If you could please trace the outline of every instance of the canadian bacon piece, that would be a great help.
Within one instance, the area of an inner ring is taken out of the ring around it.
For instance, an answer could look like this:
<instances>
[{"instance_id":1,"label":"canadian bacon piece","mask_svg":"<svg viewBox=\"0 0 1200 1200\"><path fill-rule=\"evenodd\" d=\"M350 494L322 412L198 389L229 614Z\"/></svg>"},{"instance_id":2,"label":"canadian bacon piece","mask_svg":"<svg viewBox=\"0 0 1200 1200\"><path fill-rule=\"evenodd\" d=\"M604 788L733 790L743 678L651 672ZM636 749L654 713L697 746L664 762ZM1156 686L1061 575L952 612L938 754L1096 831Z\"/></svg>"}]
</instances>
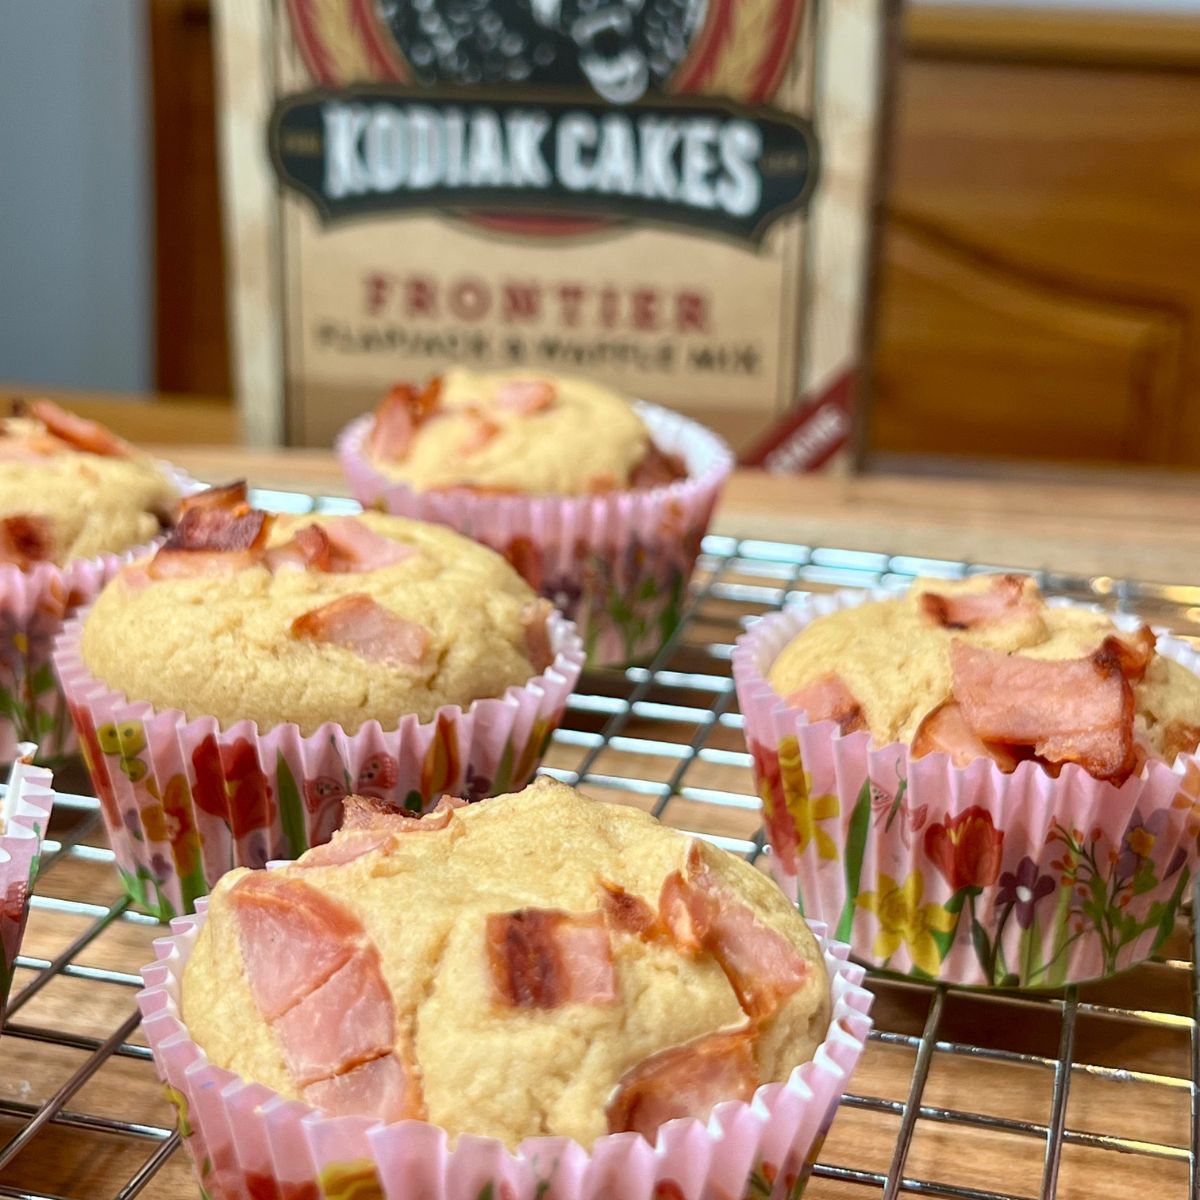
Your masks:
<instances>
[{"instance_id":1,"label":"canadian bacon piece","mask_svg":"<svg viewBox=\"0 0 1200 1200\"><path fill-rule=\"evenodd\" d=\"M179 551L209 551L230 552L261 551L264 547L274 519L266 512L241 505L234 508L211 506L192 507L183 512L178 523L168 536L163 549Z\"/></svg>"},{"instance_id":2,"label":"canadian bacon piece","mask_svg":"<svg viewBox=\"0 0 1200 1200\"><path fill-rule=\"evenodd\" d=\"M304 1100L332 1116L362 1115L376 1117L385 1123L408 1119L423 1119L426 1113L414 1071L405 1065L397 1054L391 1053L366 1062L338 1075L309 1084L303 1090Z\"/></svg>"},{"instance_id":3,"label":"canadian bacon piece","mask_svg":"<svg viewBox=\"0 0 1200 1200\"><path fill-rule=\"evenodd\" d=\"M28 409L30 415L43 424L50 433L77 449L105 457L130 457L134 447L97 422L79 416L64 409L49 399L38 399L29 404Z\"/></svg>"},{"instance_id":4,"label":"canadian bacon piece","mask_svg":"<svg viewBox=\"0 0 1200 1200\"><path fill-rule=\"evenodd\" d=\"M337 1115L359 1115L390 1120L423 1114L423 1102L415 1069L407 1069L397 1039L394 999L384 977L379 955L355 912L299 879L273 872L254 872L243 877L231 890L242 956L255 1003L279 1040L289 1072L307 1100Z\"/></svg>"},{"instance_id":5,"label":"canadian bacon piece","mask_svg":"<svg viewBox=\"0 0 1200 1200\"><path fill-rule=\"evenodd\" d=\"M345 798L342 830L381 829L393 832L436 831L448 826L455 810L466 806L466 802L460 798L444 794L433 809L423 814L415 814L378 798L352 795Z\"/></svg>"},{"instance_id":6,"label":"canadian bacon piece","mask_svg":"<svg viewBox=\"0 0 1200 1200\"><path fill-rule=\"evenodd\" d=\"M489 914L486 924L486 946L495 1000L498 1005L516 1008L553 1009L569 1003L609 1004L617 999L616 980L608 931L600 913L574 914L558 910L529 908L510 912Z\"/></svg>"},{"instance_id":7,"label":"canadian bacon piece","mask_svg":"<svg viewBox=\"0 0 1200 1200\"><path fill-rule=\"evenodd\" d=\"M395 843L395 839L414 832L435 832L448 828L455 809L465 806L465 801L445 794L431 812L418 816L375 798L351 795L343 801L343 823L330 842L307 851L297 862L298 867L307 868L343 865L374 851L388 851Z\"/></svg>"},{"instance_id":8,"label":"canadian bacon piece","mask_svg":"<svg viewBox=\"0 0 1200 1200\"><path fill-rule=\"evenodd\" d=\"M357 517L347 516L333 519L318 526L326 536L330 547L329 565L323 568L335 573L360 573L397 565L410 559L419 553L416 547L378 533Z\"/></svg>"},{"instance_id":9,"label":"canadian bacon piece","mask_svg":"<svg viewBox=\"0 0 1200 1200\"><path fill-rule=\"evenodd\" d=\"M669 485L687 477L687 469L683 459L678 455L662 451L658 447L651 443L642 459L631 473L629 487L640 490Z\"/></svg>"},{"instance_id":10,"label":"canadian bacon piece","mask_svg":"<svg viewBox=\"0 0 1200 1200\"><path fill-rule=\"evenodd\" d=\"M300 1087L340 1074L367 1061L390 1053L395 1045L395 1005L381 970L378 953L373 946L359 950L327 979L272 1022L292 1078Z\"/></svg>"},{"instance_id":11,"label":"canadian bacon piece","mask_svg":"<svg viewBox=\"0 0 1200 1200\"><path fill-rule=\"evenodd\" d=\"M502 426L490 417L476 409L469 412L470 426L466 437L460 447L460 453L468 456L476 454L486 448L502 432Z\"/></svg>"},{"instance_id":12,"label":"canadian bacon piece","mask_svg":"<svg viewBox=\"0 0 1200 1200\"><path fill-rule=\"evenodd\" d=\"M955 766L964 767L977 758L983 757L991 759L1005 774L1014 771L1020 759L1004 746L983 741L969 726L959 705L953 699L942 703L926 714L915 731L911 746L913 756L918 758L933 752L943 752L949 755Z\"/></svg>"},{"instance_id":13,"label":"canadian bacon piece","mask_svg":"<svg viewBox=\"0 0 1200 1200\"><path fill-rule=\"evenodd\" d=\"M1126 677L1132 683L1140 682L1156 650L1157 638L1151 629L1143 624L1131 633L1120 633L1111 635L1105 638L1100 647L1101 652L1110 654L1115 658Z\"/></svg>"},{"instance_id":14,"label":"canadian bacon piece","mask_svg":"<svg viewBox=\"0 0 1200 1200\"><path fill-rule=\"evenodd\" d=\"M601 878L599 882L600 910L611 929L650 940L662 932L662 926L654 909L641 897L628 892L618 884Z\"/></svg>"},{"instance_id":15,"label":"canadian bacon piece","mask_svg":"<svg viewBox=\"0 0 1200 1200\"><path fill-rule=\"evenodd\" d=\"M228 484L210 487L182 498L180 505L181 515L193 509L222 509L234 512L249 508L247 481L243 479L234 481Z\"/></svg>"},{"instance_id":16,"label":"canadian bacon piece","mask_svg":"<svg viewBox=\"0 0 1200 1200\"><path fill-rule=\"evenodd\" d=\"M699 844L692 842L683 871L670 874L664 882L660 900L660 919L681 947L711 954L723 970L745 1013L760 1021L773 1015L786 998L803 986L809 975L810 965L788 939L759 920L748 906L741 903L723 886L704 860Z\"/></svg>"},{"instance_id":17,"label":"canadian bacon piece","mask_svg":"<svg viewBox=\"0 0 1200 1200\"><path fill-rule=\"evenodd\" d=\"M751 1101L760 1079L753 1051L753 1032L749 1028L711 1034L651 1055L624 1074L606 1108L609 1133L635 1131L652 1143L659 1126L672 1119L690 1116L704 1121L716 1104L727 1100Z\"/></svg>"},{"instance_id":18,"label":"canadian bacon piece","mask_svg":"<svg viewBox=\"0 0 1200 1200\"><path fill-rule=\"evenodd\" d=\"M243 504L229 506L215 505L193 507L182 513L180 520L163 545L146 566L146 572L153 579L182 578L231 574L262 562L273 516Z\"/></svg>"},{"instance_id":19,"label":"canadian bacon piece","mask_svg":"<svg viewBox=\"0 0 1200 1200\"><path fill-rule=\"evenodd\" d=\"M294 637L342 647L370 660L380 660L406 670L419 669L429 646L430 634L425 627L401 617L363 593L350 593L302 614L292 621L291 632Z\"/></svg>"},{"instance_id":20,"label":"canadian bacon piece","mask_svg":"<svg viewBox=\"0 0 1200 1200\"><path fill-rule=\"evenodd\" d=\"M301 528L286 542L268 549L265 554L266 565L273 572L285 567L304 569L311 567L320 571L331 570L332 549L329 537L320 525L315 523Z\"/></svg>"},{"instance_id":21,"label":"canadian bacon piece","mask_svg":"<svg viewBox=\"0 0 1200 1200\"><path fill-rule=\"evenodd\" d=\"M541 674L555 661L549 633L549 619L554 610L549 601L545 599L539 599L523 607L521 618L528 657L535 672Z\"/></svg>"},{"instance_id":22,"label":"canadian bacon piece","mask_svg":"<svg viewBox=\"0 0 1200 1200\"><path fill-rule=\"evenodd\" d=\"M11 563L25 570L35 563L52 560L54 555L54 538L53 523L48 517L29 514L17 514L0 519L0 562Z\"/></svg>"},{"instance_id":23,"label":"canadian bacon piece","mask_svg":"<svg viewBox=\"0 0 1200 1200\"><path fill-rule=\"evenodd\" d=\"M440 396L441 380L435 377L422 391L407 383L395 384L377 408L373 425L368 440L369 449L377 456L399 462L408 455L416 432L437 410Z\"/></svg>"},{"instance_id":24,"label":"canadian bacon piece","mask_svg":"<svg viewBox=\"0 0 1200 1200\"><path fill-rule=\"evenodd\" d=\"M330 841L307 851L296 861L296 868L305 869L344 865L375 851L385 849L391 844L392 834L382 830L358 829L336 836Z\"/></svg>"},{"instance_id":25,"label":"canadian bacon piece","mask_svg":"<svg viewBox=\"0 0 1200 1200\"><path fill-rule=\"evenodd\" d=\"M947 595L925 590L919 597L920 610L931 623L953 630L966 630L998 624L1020 617L1038 617L1040 609L1037 586L1028 576L1005 574L991 577L990 585L985 591Z\"/></svg>"},{"instance_id":26,"label":"canadian bacon piece","mask_svg":"<svg viewBox=\"0 0 1200 1200\"><path fill-rule=\"evenodd\" d=\"M531 379L527 380L510 380L500 385L494 393L493 402L496 408L512 412L522 416L530 416L547 410L554 406L557 396L555 385L548 380Z\"/></svg>"},{"instance_id":27,"label":"canadian bacon piece","mask_svg":"<svg viewBox=\"0 0 1200 1200\"><path fill-rule=\"evenodd\" d=\"M1119 783L1129 776L1134 764L1133 726L1135 698L1116 654L1104 647L1087 657L1069 660L1048 660L1001 653L956 640L951 644L952 691L970 728L985 741L1031 746L1036 754L1054 763L1078 763L1095 777Z\"/></svg>"},{"instance_id":28,"label":"canadian bacon piece","mask_svg":"<svg viewBox=\"0 0 1200 1200\"><path fill-rule=\"evenodd\" d=\"M815 724L826 720L832 720L837 723L842 735L869 729L860 704L841 677L835 674L830 674L791 694L785 699L790 706L805 711L811 723Z\"/></svg>"},{"instance_id":29,"label":"canadian bacon piece","mask_svg":"<svg viewBox=\"0 0 1200 1200\"><path fill-rule=\"evenodd\" d=\"M352 912L304 882L272 872L254 872L243 877L232 889L229 897L235 912L240 943L251 992L265 1020L273 1022L327 980L351 958L364 935L361 924Z\"/></svg>"}]
</instances>

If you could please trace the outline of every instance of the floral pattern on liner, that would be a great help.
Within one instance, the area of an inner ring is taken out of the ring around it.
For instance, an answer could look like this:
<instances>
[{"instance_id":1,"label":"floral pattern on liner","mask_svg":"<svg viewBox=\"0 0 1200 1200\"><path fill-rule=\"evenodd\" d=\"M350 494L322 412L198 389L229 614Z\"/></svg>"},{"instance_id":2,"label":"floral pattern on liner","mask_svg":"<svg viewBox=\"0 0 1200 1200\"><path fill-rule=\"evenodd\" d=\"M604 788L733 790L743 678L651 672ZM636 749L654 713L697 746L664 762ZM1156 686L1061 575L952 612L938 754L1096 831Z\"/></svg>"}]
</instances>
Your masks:
<instances>
[{"instance_id":1,"label":"floral pattern on liner","mask_svg":"<svg viewBox=\"0 0 1200 1200\"><path fill-rule=\"evenodd\" d=\"M39 759L51 765L77 750L66 702L57 683L51 656L54 640L67 620L83 606L91 602L126 559L122 556L108 555L97 559L79 560L61 568L51 563L38 563L24 571L10 563L0 564L0 762L12 762L19 742L37 742Z\"/></svg>"},{"instance_id":2,"label":"floral pattern on liner","mask_svg":"<svg viewBox=\"0 0 1200 1200\"><path fill-rule=\"evenodd\" d=\"M812 1061L797 1067L787 1081L760 1086L751 1104L733 1100L716 1106L708 1122L680 1118L661 1127L655 1146L633 1133L602 1136L588 1152L570 1138L536 1137L525 1140L515 1152L492 1138L462 1135L452 1147L444 1131L422 1120L384 1125L366 1118L327 1118L210 1064L201 1048L189 1038L179 1011L180 982L208 903L202 899L195 915L172 922L172 936L155 941L156 962L142 969L146 987L138 996L145 1031L203 1193L210 1200L236 1200L261 1194L299 1200L364 1200L387 1196L407 1200L587 1200L608 1195L626 1200L799 1200L841 1096L866 1042L872 997L861 985L863 969L847 961L848 947L826 937L825 927L814 924L832 983L832 1022Z\"/></svg>"},{"instance_id":3,"label":"floral pattern on liner","mask_svg":"<svg viewBox=\"0 0 1200 1200\"><path fill-rule=\"evenodd\" d=\"M1200 865L1200 757L1185 754L1173 765L1158 762L1119 787L1094 779L1076 765L1067 765L1056 780L1028 761L1006 776L986 759L955 768L944 753L914 759L904 743L875 747L866 731L843 736L831 720L813 725L781 699L765 680L771 663L802 627L817 616L870 598L862 592L820 596L760 621L740 638L732 662L776 877L807 915L828 923L859 959L881 970L973 986L1047 988L1108 976L1145 960L1163 944ZM1160 635L1159 652L1200 671L1200 655L1181 642Z\"/></svg>"},{"instance_id":4,"label":"floral pattern on liner","mask_svg":"<svg viewBox=\"0 0 1200 1200\"><path fill-rule=\"evenodd\" d=\"M224 873L235 866L261 867L270 860L296 858L308 847L326 842L340 823L343 797L352 792L389 800L417 814L428 810L447 792L473 800L522 788L533 775L559 723L583 665L583 652L572 624L553 613L549 628L554 661L541 675L499 697L476 700L469 708L443 707L429 723L406 715L392 731L370 721L353 735L330 723L306 737L290 723L262 732L248 720L223 730L213 717L190 720L179 710L154 711L147 703L130 703L87 672L78 653L83 616L70 622L56 644L55 659L124 886L138 907L164 921L190 911Z\"/></svg>"},{"instance_id":5,"label":"floral pattern on liner","mask_svg":"<svg viewBox=\"0 0 1200 1200\"><path fill-rule=\"evenodd\" d=\"M9 793L17 792L15 799L0 801L0 811L9 811L8 820L0 823L0 1023L2 1023L15 968L15 963L28 913L29 897L37 876L41 843L49 823L54 797L51 772L44 768L32 766L17 759L8 783ZM15 749L21 756L32 757L36 748L29 744L22 744Z\"/></svg>"},{"instance_id":6,"label":"floral pattern on liner","mask_svg":"<svg viewBox=\"0 0 1200 1200\"><path fill-rule=\"evenodd\" d=\"M557 497L485 494L468 491L418 492L374 469L363 449L373 419L370 414L351 423L338 438L338 452L355 497L367 507L448 525L501 552L534 589L558 606L579 627L590 666L610 665L649 659L681 621L688 585L721 488L733 467L733 456L721 440L700 425L665 409L639 402L638 408L657 447L685 460L689 477L675 483L640 491L619 491L591 496Z\"/></svg>"}]
</instances>

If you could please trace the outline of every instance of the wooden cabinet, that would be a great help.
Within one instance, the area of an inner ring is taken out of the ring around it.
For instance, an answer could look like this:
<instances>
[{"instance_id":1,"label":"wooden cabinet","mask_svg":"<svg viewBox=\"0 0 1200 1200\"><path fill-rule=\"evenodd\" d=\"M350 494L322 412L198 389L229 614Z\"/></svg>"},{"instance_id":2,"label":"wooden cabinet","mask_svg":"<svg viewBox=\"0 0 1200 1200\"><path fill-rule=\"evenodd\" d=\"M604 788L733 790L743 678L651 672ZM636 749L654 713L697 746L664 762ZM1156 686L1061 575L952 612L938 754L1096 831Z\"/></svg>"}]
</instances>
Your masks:
<instances>
[{"instance_id":1,"label":"wooden cabinet","mask_svg":"<svg viewBox=\"0 0 1200 1200\"><path fill-rule=\"evenodd\" d=\"M912 10L899 80L889 196L882 244L874 396L867 440L872 451L1101 460L1200 466L1200 19L941 9L919 5Z\"/></svg>"}]
</instances>

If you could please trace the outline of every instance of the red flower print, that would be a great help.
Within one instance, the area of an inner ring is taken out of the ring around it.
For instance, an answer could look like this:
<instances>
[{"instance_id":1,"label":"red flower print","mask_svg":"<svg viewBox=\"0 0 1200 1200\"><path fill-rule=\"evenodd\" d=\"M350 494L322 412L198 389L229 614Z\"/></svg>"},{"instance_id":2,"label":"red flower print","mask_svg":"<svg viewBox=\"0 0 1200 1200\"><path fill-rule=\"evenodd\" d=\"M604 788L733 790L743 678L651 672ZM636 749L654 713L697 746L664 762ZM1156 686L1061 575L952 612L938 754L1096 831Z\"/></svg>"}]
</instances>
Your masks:
<instances>
[{"instance_id":1,"label":"red flower print","mask_svg":"<svg viewBox=\"0 0 1200 1200\"><path fill-rule=\"evenodd\" d=\"M104 753L99 741L91 713L87 708L71 706L70 712L77 734L83 758L103 811L109 829L116 830L122 828L123 824L120 806L110 780Z\"/></svg>"},{"instance_id":2,"label":"red flower print","mask_svg":"<svg viewBox=\"0 0 1200 1200\"><path fill-rule=\"evenodd\" d=\"M152 780L147 784L148 793L159 803L141 809L141 819L147 835L153 842L170 842L177 874L188 875L195 869L201 840L193 827L186 778L181 774L170 778L160 794L156 781Z\"/></svg>"},{"instance_id":3,"label":"red flower print","mask_svg":"<svg viewBox=\"0 0 1200 1200\"><path fill-rule=\"evenodd\" d=\"M457 783L460 772L459 752L456 720L445 714L438 714L435 731L422 765L420 787L422 795L428 802L448 791L452 791Z\"/></svg>"},{"instance_id":4,"label":"red flower print","mask_svg":"<svg viewBox=\"0 0 1200 1200\"><path fill-rule=\"evenodd\" d=\"M244 1178L246 1196L251 1200L320 1200L321 1192L316 1183L282 1183L269 1176L247 1172Z\"/></svg>"},{"instance_id":5,"label":"red flower print","mask_svg":"<svg viewBox=\"0 0 1200 1200\"><path fill-rule=\"evenodd\" d=\"M749 738L748 745L763 807L764 823L772 852L788 872L795 874L797 864L798 834L787 808L784 796L779 754Z\"/></svg>"},{"instance_id":6,"label":"red flower print","mask_svg":"<svg viewBox=\"0 0 1200 1200\"><path fill-rule=\"evenodd\" d=\"M932 824L926 831L924 845L926 855L945 877L954 891L969 887L983 888L994 884L999 876L1002 858L1003 832L996 829L989 812L980 806L972 806L956 817L947 817L944 823Z\"/></svg>"},{"instance_id":7,"label":"red flower print","mask_svg":"<svg viewBox=\"0 0 1200 1200\"><path fill-rule=\"evenodd\" d=\"M193 790L193 801L199 809L230 824L234 838L239 839L252 831L269 827L275 819L276 809L266 777L259 767L255 745L247 739L237 739L231 744L219 744L214 736L208 736L193 751L192 760L196 778Z\"/></svg>"}]
</instances>

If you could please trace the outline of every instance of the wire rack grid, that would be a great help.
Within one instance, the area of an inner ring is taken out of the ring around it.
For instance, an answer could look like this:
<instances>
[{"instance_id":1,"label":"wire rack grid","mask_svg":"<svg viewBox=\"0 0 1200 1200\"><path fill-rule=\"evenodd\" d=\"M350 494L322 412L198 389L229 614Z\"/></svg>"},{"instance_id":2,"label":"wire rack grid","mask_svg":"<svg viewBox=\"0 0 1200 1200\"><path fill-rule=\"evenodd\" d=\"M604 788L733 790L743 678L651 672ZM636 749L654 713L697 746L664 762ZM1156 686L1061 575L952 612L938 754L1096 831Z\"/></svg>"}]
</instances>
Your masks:
<instances>
[{"instance_id":1,"label":"wire rack grid","mask_svg":"<svg viewBox=\"0 0 1200 1200\"><path fill-rule=\"evenodd\" d=\"M1196 970L1200 948L1190 920L1183 920L1159 959L1117 979L1047 995L988 993L873 976L875 1030L808 1187L810 1200L918 1195L964 1200L1149 1196L1163 1200L1200 1196L1200 992ZM42 1200L196 1194L141 1031L133 998L159 926L122 896L100 825L99 801L84 794L62 794L45 852L0 1047L0 1196ZM649 666L586 673L542 769L599 797L634 804L753 861L763 855L760 802L755 794L729 667L734 639L749 623L802 592L840 587L904 587L917 575L957 577L993 566L710 536L705 540L686 620ZM1041 573L1045 591L1131 611L1200 643L1200 588ZM354 511L351 502L260 492L259 503L287 511Z\"/></svg>"}]
</instances>

